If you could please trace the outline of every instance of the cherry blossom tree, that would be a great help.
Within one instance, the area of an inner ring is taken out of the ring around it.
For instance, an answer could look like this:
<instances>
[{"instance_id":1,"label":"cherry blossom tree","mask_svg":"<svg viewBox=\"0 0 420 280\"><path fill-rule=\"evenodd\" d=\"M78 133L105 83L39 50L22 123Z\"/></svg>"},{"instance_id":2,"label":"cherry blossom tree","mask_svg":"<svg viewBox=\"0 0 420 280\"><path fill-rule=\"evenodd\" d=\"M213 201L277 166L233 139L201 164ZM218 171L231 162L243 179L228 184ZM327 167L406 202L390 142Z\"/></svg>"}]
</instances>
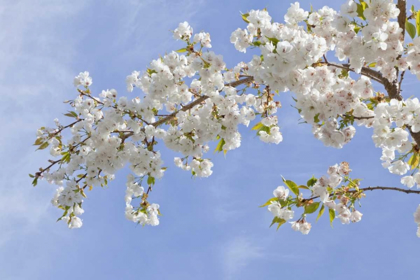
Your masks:
<instances>
[{"instance_id":1,"label":"cherry blossom tree","mask_svg":"<svg viewBox=\"0 0 420 280\"><path fill-rule=\"evenodd\" d=\"M127 165L132 170L127 180L125 217L138 224L155 226L159 224L160 206L151 202L152 190L167 171L161 159L161 148L173 150L181 155L174 158L174 165L198 177L210 177L213 164L207 157L210 142L217 141L216 152L226 153L241 146L241 137L237 126L244 125L255 131L262 142L280 144L283 138L278 125L277 111L282 107L276 96L290 91L295 101L295 106L304 122L311 127L314 136L328 146L339 149L352 140L356 132L355 125L372 128L372 139L376 146L382 149L382 165L391 173L401 176L401 186L362 186L360 179L350 178L350 166L345 162L328 167L327 175L298 184L283 178L283 184L274 190L273 197L263 204L274 216L272 224L278 228L289 221L294 230L307 235L312 227L307 218L312 214L318 219L327 211L331 224L337 218L344 224L361 221L358 204L367 191L382 190L419 194L420 180L420 101L416 98L403 98L401 86L405 75L416 75L420 80L420 36L420 11L406 8L406 0L346 0L338 12L326 6L319 10L304 11L297 2L292 4L284 16L284 23L275 22L266 10L253 10L241 15L247 25L232 32L230 40L237 50L245 53L250 47L259 51L249 62L240 62L232 68L227 68L222 56L211 51L210 34L203 32L193 33L193 28L185 21L173 31L173 37L184 42L185 47L152 61L143 72L135 71L126 77L127 91L138 93L136 98L119 97L115 89L104 90L98 95L91 90L92 80L88 72L82 72L73 79L77 94L74 100L65 101L71 108L65 115L73 120L62 124L56 119L54 128L42 127L38 130L35 144L40 150L48 148L53 159L32 175L34 187L40 178L59 186L51 203L63 211L59 220L65 221L71 229L82 227L83 201L87 192L97 186L106 186L115 176L116 171ZM420 236L420 205L413 215ZM377 84L382 90L375 91L372 84Z\"/></svg>"}]
</instances>

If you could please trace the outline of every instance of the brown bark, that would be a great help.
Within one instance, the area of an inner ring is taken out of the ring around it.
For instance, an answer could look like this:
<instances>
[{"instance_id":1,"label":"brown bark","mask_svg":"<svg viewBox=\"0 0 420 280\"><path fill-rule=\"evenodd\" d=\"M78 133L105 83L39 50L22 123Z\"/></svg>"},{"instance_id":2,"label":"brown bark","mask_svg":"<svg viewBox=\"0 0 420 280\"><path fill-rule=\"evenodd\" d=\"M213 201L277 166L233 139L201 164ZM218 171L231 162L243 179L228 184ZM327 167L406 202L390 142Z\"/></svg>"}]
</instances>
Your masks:
<instances>
[{"instance_id":1,"label":"brown bark","mask_svg":"<svg viewBox=\"0 0 420 280\"><path fill-rule=\"evenodd\" d=\"M399 25L403 30L402 35L402 41L404 41L405 30L406 14L406 0L398 0L397 7L400 11L400 13L398 17L398 21Z\"/></svg>"}]
</instances>

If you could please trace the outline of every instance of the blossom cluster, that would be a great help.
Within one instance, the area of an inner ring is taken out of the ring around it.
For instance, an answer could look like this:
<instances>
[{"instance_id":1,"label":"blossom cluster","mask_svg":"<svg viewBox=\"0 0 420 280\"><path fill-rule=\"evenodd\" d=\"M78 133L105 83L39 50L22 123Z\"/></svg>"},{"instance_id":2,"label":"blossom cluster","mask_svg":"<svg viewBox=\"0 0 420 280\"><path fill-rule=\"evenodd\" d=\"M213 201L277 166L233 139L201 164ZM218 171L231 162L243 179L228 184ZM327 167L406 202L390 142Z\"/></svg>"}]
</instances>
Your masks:
<instances>
[{"instance_id":1,"label":"blossom cluster","mask_svg":"<svg viewBox=\"0 0 420 280\"><path fill-rule=\"evenodd\" d=\"M418 168L418 160L410 164L404 160L416 144L410 137L406 127L413 133L420 132L419 103L417 98L404 100L386 99L374 94L372 80L386 83L383 79L395 84L398 74L408 70L418 76L420 72L420 40L417 36L404 52L403 30L395 20L400 12L393 0L373 0L368 3L347 0L338 12L328 7L309 12L302 9L297 2L292 4L284 17L285 24L274 22L266 10L253 10L242 16L248 24L246 29L238 29L231 34L231 41L239 51L244 52L251 47L259 47L262 56L255 55L248 64L249 72L258 83L265 84L278 91L291 91L295 93L296 107L305 122L312 124L314 136L328 146L341 148L352 139L356 131L353 123L373 128L373 140L376 146L382 148L383 154L381 158L384 167L394 174L405 175L411 167ZM420 181L420 174L416 173L402 178L402 183L410 187ZM349 64L329 63L326 54L331 50L339 61L349 61ZM349 75L349 70L362 75L356 80ZM394 86L399 91L400 82ZM399 157L395 157L395 152L400 153Z\"/></svg>"},{"instance_id":2,"label":"blossom cluster","mask_svg":"<svg viewBox=\"0 0 420 280\"><path fill-rule=\"evenodd\" d=\"M144 188L135 181L135 177L131 174L127 178L126 186L127 186L125 199L126 203L126 207L125 214L127 219L142 225L150 225L155 226L159 225L159 221L158 216L160 214L159 209L159 205L154 203L150 205L147 203L142 202L141 206L136 209L132 204L133 197L136 198L144 197L145 193Z\"/></svg>"},{"instance_id":3,"label":"blossom cluster","mask_svg":"<svg viewBox=\"0 0 420 280\"><path fill-rule=\"evenodd\" d=\"M356 35L355 30L337 31L334 24L337 20L337 13L331 9L326 7L310 14L299 7L299 3L294 3L291 7L285 17L286 24L273 22L267 11L251 10L246 18L249 23L246 30L238 29L232 33L231 41L239 51L245 52L247 47L258 46L261 51L261 56L254 55L253 59L248 63L249 72L258 83L269 85L271 89L279 91L293 91L296 95L296 107L305 121L313 125L313 132L315 137L323 141L325 145L340 148L351 140L355 133L355 128L350 125L340 130L336 119L349 112L354 112L355 116L366 118L358 122L361 125L371 125L366 117L373 117L373 113L362 101L373 97L373 88L369 78L361 77L356 81L341 69L331 66L327 62L323 66L318 63L329 50L335 49L338 42L336 37L325 36L329 34L337 35L346 32ZM308 24L313 26L310 33L297 23L308 20ZM318 126L318 122L324 122L323 127ZM349 57L339 57L343 60Z\"/></svg>"},{"instance_id":4,"label":"blossom cluster","mask_svg":"<svg viewBox=\"0 0 420 280\"><path fill-rule=\"evenodd\" d=\"M183 155L183 159L175 157L175 165L191 172L193 176L206 177L211 176L213 164L210 160L202 157L209 151L209 141L219 141L218 150L224 152L238 148L241 143L241 135L237 129L240 124L247 126L260 115L262 128L259 135L263 142L279 143L282 139L275 114L281 103L273 101L273 95L268 88L259 90L257 95L238 90L237 86L242 84L246 87L252 84L253 80L246 73L247 64L241 63L229 71L225 71L226 66L222 56L209 51L203 53L202 49L211 47L209 34L203 32L193 35L192 28L184 21L174 32L174 37L185 41L187 46L182 52L187 53L172 52L159 59L152 61L148 69L142 73L135 71L126 78L127 90L131 92L137 87L143 92L135 98L119 97L116 89L104 90L96 98L91 91L92 79L87 71L81 73L73 80L79 95L69 102L74 110L65 115L75 120L72 124L62 126L57 119L55 128L41 128L37 133L36 143L41 150L49 146L51 156L60 158L50 161L51 165L37 173L35 180L42 178L58 186L69 185L65 190L58 192L53 205L65 211L63 219L73 228L80 227L83 223L77 216L81 214L82 199L64 205L62 197L85 196L84 189L91 189L95 186L104 186L115 177L115 173L128 163L132 173L127 181L126 216L129 220L145 225L158 225L159 205L148 203L148 196L156 180L162 178L166 169L163 165L160 152L157 147L159 141L168 148ZM63 129L69 129L71 135L65 143L62 137ZM134 198L139 198L139 207L131 205ZM147 192L140 184L146 182L148 186Z\"/></svg>"},{"instance_id":5,"label":"blossom cluster","mask_svg":"<svg viewBox=\"0 0 420 280\"><path fill-rule=\"evenodd\" d=\"M298 187L295 183L289 180L284 180L288 188L287 190L283 185L278 187L273 191L274 198L271 199L264 205L275 217L272 224L279 223L278 227L289 220L293 219L294 215L293 207L304 207L304 212L298 220L290 222L293 230L299 231L303 234L308 234L313 226L307 220L307 215L314 213L322 203L317 219L323 215L326 206L329 210L330 221L332 222L334 218L338 218L344 224L359 222L363 215L359 211L355 209L355 202L363 196L358 190L358 180L353 180L348 177L351 170L347 162L328 167L328 176L323 176L318 179L312 177L308 182L306 187L302 185ZM303 194L299 192L299 189L306 189L311 191L311 198L307 199L303 199ZM296 199L289 196L289 189L296 195ZM347 183L349 185L338 187L343 183ZM313 201L319 197L319 203Z\"/></svg>"},{"instance_id":6,"label":"blossom cluster","mask_svg":"<svg viewBox=\"0 0 420 280\"><path fill-rule=\"evenodd\" d=\"M85 211L81 208L83 201L83 191L79 189L75 183L71 181L66 183L66 187L60 187L57 189L53 199L51 201L52 204L57 207L60 207L66 211L64 213L60 220L65 220L68 224L69 228L80 228L82 225L82 220L78 216L82 215Z\"/></svg>"},{"instance_id":7,"label":"blossom cluster","mask_svg":"<svg viewBox=\"0 0 420 280\"><path fill-rule=\"evenodd\" d=\"M404 161L405 155L412 151L415 144L410 141L409 134L403 127L408 126L412 129L410 130L415 133L420 131L420 117L417 115L420 110L420 104L417 98L403 100L401 101L394 99L388 103L386 102L378 104L375 110L375 119L373 125L374 133L372 138L376 146L382 148L382 154L381 159L385 168L388 168L391 173L399 175L404 175L411 169L408 163ZM403 179L410 188L414 185L407 179ZM396 157L396 152L397 152L402 156ZM420 174L416 176L417 178Z\"/></svg>"},{"instance_id":8,"label":"blossom cluster","mask_svg":"<svg viewBox=\"0 0 420 280\"><path fill-rule=\"evenodd\" d=\"M209 177L213 172L211 159L204 157L210 150L211 142L217 142L216 151L225 153L241 146L240 124L248 127L254 121L253 128L262 142L279 144L283 139L279 124L278 109L282 107L275 94L290 91L294 93L295 106L304 122L311 125L313 135L327 146L341 148L352 140L356 132L355 124L373 129L373 143L382 149L382 165L394 174L404 175L412 168L414 173L402 178L401 182L408 187L420 186L420 148L410 135L420 133L420 101L416 98L402 99L400 86L406 70L420 77L420 39L416 37L411 44L405 46L403 30L396 20L400 11L392 0L378 0L362 1L346 0L338 12L326 6L318 10L305 11L298 2L291 4L284 17L284 23L275 22L266 10L252 10L241 16L248 23L245 29L238 28L231 34L230 41L238 51L245 53L250 48L257 48L261 54L251 56L249 63L241 62L228 70L223 56L211 51L211 34L204 32L195 33L187 22L181 22L173 32L174 39L182 41L185 47L156 59L143 71L134 71L126 77L126 89L139 95L132 98L120 97L115 89L102 90L97 96L91 91L92 79L88 72L82 72L73 79L79 96L68 102L73 109L65 115L74 121L64 126L56 119L54 128L43 127L38 130L35 144L41 149L49 148L52 158L49 165L33 175L35 185L39 177L59 187L52 201L53 205L65 211L60 219L66 221L70 228L82 227L81 213L85 191L96 186L105 186L114 178L117 171L128 165L132 173L127 179L125 216L131 221L144 225L159 225L159 205L148 201L156 181L163 177L166 169L163 165L160 149L165 147L181 155L174 157L174 165L199 177ZM360 221L362 214L355 209L354 202L363 197L358 188L358 182L350 179L348 165L343 163L329 168L328 175L311 181L306 187L319 202L302 198L298 187L291 181L284 181L290 189L280 186L274 192L274 197L267 206L278 226L294 218L293 206L305 208L304 214L291 224L293 229L308 235L312 225L305 218L320 207L320 216L326 206L332 219L339 218L343 224ZM374 90L372 81L382 84L388 92L391 86L394 92L387 96ZM295 194L296 199L289 195L289 189ZM343 64L331 61L334 57ZM66 128L70 133L62 134Z\"/></svg>"}]
</instances>

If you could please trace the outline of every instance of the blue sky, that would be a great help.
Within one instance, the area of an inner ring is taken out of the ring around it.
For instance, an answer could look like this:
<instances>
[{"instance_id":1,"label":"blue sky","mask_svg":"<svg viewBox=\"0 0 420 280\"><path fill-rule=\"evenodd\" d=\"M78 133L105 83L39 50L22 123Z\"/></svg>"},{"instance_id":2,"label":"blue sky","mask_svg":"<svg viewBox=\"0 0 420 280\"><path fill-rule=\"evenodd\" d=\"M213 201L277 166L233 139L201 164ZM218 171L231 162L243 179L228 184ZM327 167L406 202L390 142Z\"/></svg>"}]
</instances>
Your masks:
<instances>
[{"instance_id":1,"label":"blue sky","mask_svg":"<svg viewBox=\"0 0 420 280\"><path fill-rule=\"evenodd\" d=\"M356 178L363 178L363 186L400 186L399 178L380 166L380 152L371 141L371 131L359 127L353 141L340 150L327 148L313 137L309 125L298 125L299 114L291 106L291 93L281 94L282 108L278 114L284 141L279 145L268 145L261 142L249 128L241 128L243 139L241 148L230 152L225 157L221 154L210 154L215 164L213 176L205 179L191 179L190 174L174 167L172 159L175 153L165 150L162 154L168 169L163 179L157 182L152 200L160 204L164 215L158 227L139 227L124 218L125 168L106 189L94 189L84 203L83 228L69 231L64 223L54 223L61 213L49 204L56 187L43 182L33 189L28 175L47 162L47 152L34 152L35 130L44 125L53 125L53 119L61 116L67 107L61 102L77 95L72 83L73 77L81 71L89 71L94 79L92 90L98 93L103 89L114 88L122 95L135 96L125 91L125 77L134 70L144 70L152 59L172 50L181 48L182 44L172 39L171 31L182 21L188 21L196 31L210 31L214 51L223 55L229 68L241 60L249 61L250 55L237 52L229 41L231 32L244 25L238 12L267 7L275 21L280 21L292 1L189 1L134 1L106 1L0 0L0 87L2 100L0 104L2 135L0 139L0 279L159 279L265 279L269 278L308 279L417 279L420 245L412 215L420 201L420 197L390 192L371 192L362 202L363 220L358 224L342 225L337 220L332 230L325 216L315 225L308 237L294 232L287 225L278 231L268 228L272 217L266 210L257 207L272 196L272 190L281 184L281 175L300 183L306 182L312 175L319 176L325 174L328 166L348 160ZM416 79L406 76L404 95L416 95ZM338 8L342 1L318 1L311 1L315 9L327 5ZM309 11L310 1L301 1L303 7Z\"/></svg>"}]
</instances>

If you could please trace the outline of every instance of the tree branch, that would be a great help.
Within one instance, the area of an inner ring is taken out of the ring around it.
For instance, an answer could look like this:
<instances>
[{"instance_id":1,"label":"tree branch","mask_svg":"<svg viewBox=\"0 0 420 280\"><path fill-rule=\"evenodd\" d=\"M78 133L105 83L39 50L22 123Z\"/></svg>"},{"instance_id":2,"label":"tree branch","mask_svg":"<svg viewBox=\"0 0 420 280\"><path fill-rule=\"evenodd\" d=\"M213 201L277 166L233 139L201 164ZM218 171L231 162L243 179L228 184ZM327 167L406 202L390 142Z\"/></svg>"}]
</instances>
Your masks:
<instances>
[{"instance_id":1,"label":"tree branch","mask_svg":"<svg viewBox=\"0 0 420 280\"><path fill-rule=\"evenodd\" d=\"M91 94L86 94L86 93L79 89L77 89L80 94L80 95L85 96L102 105L104 105L104 103L99 100L98 100L90 95Z\"/></svg>"},{"instance_id":2,"label":"tree branch","mask_svg":"<svg viewBox=\"0 0 420 280\"><path fill-rule=\"evenodd\" d=\"M159 127L158 126L167 122L175 118L178 113L178 112L182 111L186 112L185 111L189 110L195 106L202 103L204 101L209 98L209 96L203 95L197 99L187 105L182 107L181 109L176 111L172 113L166 117L159 120L151 124L155 127ZM251 76L242 76L240 77L245 77L244 79L236 81L231 83L225 84L225 87L229 86L234 87L244 84L252 82L254 78ZM128 134L127 133L127 137L133 136L134 132L132 132Z\"/></svg>"},{"instance_id":3,"label":"tree branch","mask_svg":"<svg viewBox=\"0 0 420 280\"><path fill-rule=\"evenodd\" d=\"M344 114L343 116L342 114L342 117L346 117L350 118L352 117L357 120L373 119L375 117L373 116L359 116L361 117L349 115Z\"/></svg>"},{"instance_id":4,"label":"tree branch","mask_svg":"<svg viewBox=\"0 0 420 280\"><path fill-rule=\"evenodd\" d=\"M401 29L402 27L402 36L401 40L404 41L405 31L406 13L406 0L398 0L397 7L400 11L400 13L398 16L398 23L400 27Z\"/></svg>"},{"instance_id":5,"label":"tree branch","mask_svg":"<svg viewBox=\"0 0 420 280\"><path fill-rule=\"evenodd\" d=\"M362 67L361 74L378 82L384 85L385 89L388 94L389 98L394 99L401 101L402 97L400 94L400 85L398 81L390 82L378 71L371 69L367 67ZM350 66L349 64L339 64L326 61L323 64L343 69L350 71L355 72ZM410 126L406 126L412 137L418 146L420 146L420 132L416 133L412 131ZM400 1L405 2L406 1ZM405 18L404 21L405 23Z\"/></svg>"},{"instance_id":6,"label":"tree branch","mask_svg":"<svg viewBox=\"0 0 420 280\"><path fill-rule=\"evenodd\" d=\"M403 189L401 188L392 187L376 186L377 187L373 187L359 188L359 190L351 190L341 193L330 193L329 196L337 195L342 195L346 193L354 193L367 191L382 190L389 190L407 193L408 194L420 194L420 190ZM300 202L305 202L319 198L319 196L316 196L305 199L304 199Z\"/></svg>"},{"instance_id":7,"label":"tree branch","mask_svg":"<svg viewBox=\"0 0 420 280\"><path fill-rule=\"evenodd\" d=\"M382 190L390 190L402 192L409 194L412 193L416 194L420 194L420 190L403 189L401 188L392 187L376 186L377 187L372 187L360 188L359 191L365 191ZM348 192L357 192L356 190L352 190Z\"/></svg>"},{"instance_id":8,"label":"tree branch","mask_svg":"<svg viewBox=\"0 0 420 280\"><path fill-rule=\"evenodd\" d=\"M186 111L201 103L210 97L207 97L209 96L204 95L187 105L183 107L179 110L156 122L152 123L152 125L156 127L160 125L169 121L175 117L179 111ZM234 87L251 82L255 79L251 76L246 76L246 78L241 80L226 84L225 87L229 86Z\"/></svg>"},{"instance_id":9,"label":"tree branch","mask_svg":"<svg viewBox=\"0 0 420 280\"><path fill-rule=\"evenodd\" d=\"M57 132L51 133L51 135L52 137L58 134L65 129L69 127L71 127L77 123L82 121L85 119L79 119L74 122L65 126L63 126L56 131Z\"/></svg>"},{"instance_id":10,"label":"tree branch","mask_svg":"<svg viewBox=\"0 0 420 280\"><path fill-rule=\"evenodd\" d=\"M401 75L400 82L396 81L394 83L390 83L388 80L388 85L385 85L385 89L386 89L388 93L390 98L395 99L402 100L402 98L400 94L401 90L401 85L404 75L404 71ZM407 16L406 13L406 0L398 0L397 7L400 11L400 13L398 16L398 22L401 29L402 27L402 39L401 37L402 42L404 42L405 32L405 25ZM415 141L418 146L420 146L420 132L414 133L409 125L407 127L412 137Z\"/></svg>"},{"instance_id":11,"label":"tree branch","mask_svg":"<svg viewBox=\"0 0 420 280\"><path fill-rule=\"evenodd\" d=\"M58 163L61 162L62 159L60 159L55 161L51 161L50 160L51 164L45 168L41 168L41 170L40 171L35 173L35 177L37 178L42 176L43 172L44 172L48 170L53 166Z\"/></svg>"},{"instance_id":12,"label":"tree branch","mask_svg":"<svg viewBox=\"0 0 420 280\"><path fill-rule=\"evenodd\" d=\"M384 78L380 72L374 70L367 67L362 67L361 71L360 75L361 74L382 84L384 84L383 78L384 80ZM341 64L330 62L325 62L321 63L324 64L328 66L332 66L338 68L350 71L356 73L355 70L350 67L350 64Z\"/></svg>"}]
</instances>

